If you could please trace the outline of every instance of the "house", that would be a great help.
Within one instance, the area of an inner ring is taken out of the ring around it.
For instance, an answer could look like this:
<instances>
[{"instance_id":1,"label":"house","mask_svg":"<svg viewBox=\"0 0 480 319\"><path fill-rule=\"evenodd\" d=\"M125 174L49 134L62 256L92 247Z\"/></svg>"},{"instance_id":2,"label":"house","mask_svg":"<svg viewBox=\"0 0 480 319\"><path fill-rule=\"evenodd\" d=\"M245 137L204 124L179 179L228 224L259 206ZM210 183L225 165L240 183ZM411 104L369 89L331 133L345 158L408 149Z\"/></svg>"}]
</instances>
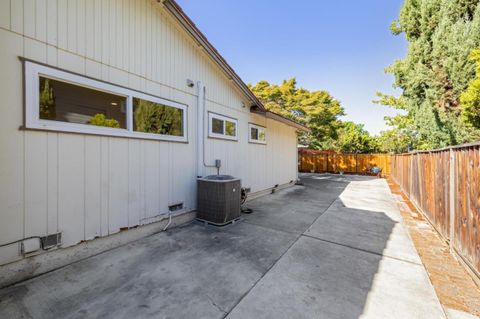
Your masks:
<instances>
[{"instance_id":1,"label":"house","mask_svg":"<svg viewBox=\"0 0 480 319\"><path fill-rule=\"evenodd\" d=\"M133 238L167 218L187 220L193 218L196 204L196 177L217 173L214 161L221 160L220 173L241 177L243 186L250 188L252 196L269 192L272 188L290 185L297 179L297 132L308 130L303 126L266 110L245 84L174 1L130 0L119 1L95 0L56 1L27 0L23 1L0 1L0 111L0 268L0 283L11 280L13 274L26 277L98 252ZM110 236L120 232L123 237Z\"/></svg>"}]
</instances>

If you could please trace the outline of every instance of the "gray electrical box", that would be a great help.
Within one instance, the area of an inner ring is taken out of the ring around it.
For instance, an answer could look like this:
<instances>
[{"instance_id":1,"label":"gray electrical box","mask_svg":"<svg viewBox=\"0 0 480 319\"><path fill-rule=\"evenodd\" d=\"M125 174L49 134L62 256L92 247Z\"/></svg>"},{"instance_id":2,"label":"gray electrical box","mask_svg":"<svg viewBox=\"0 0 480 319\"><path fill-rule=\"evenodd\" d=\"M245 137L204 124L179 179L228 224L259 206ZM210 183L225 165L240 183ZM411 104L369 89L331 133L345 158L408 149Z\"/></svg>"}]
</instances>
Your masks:
<instances>
[{"instance_id":1,"label":"gray electrical box","mask_svg":"<svg viewBox=\"0 0 480 319\"><path fill-rule=\"evenodd\" d=\"M241 180L237 178L227 175L211 175L197 180L197 219L203 221L220 226L225 225L234 221L240 217L241 213Z\"/></svg>"}]
</instances>

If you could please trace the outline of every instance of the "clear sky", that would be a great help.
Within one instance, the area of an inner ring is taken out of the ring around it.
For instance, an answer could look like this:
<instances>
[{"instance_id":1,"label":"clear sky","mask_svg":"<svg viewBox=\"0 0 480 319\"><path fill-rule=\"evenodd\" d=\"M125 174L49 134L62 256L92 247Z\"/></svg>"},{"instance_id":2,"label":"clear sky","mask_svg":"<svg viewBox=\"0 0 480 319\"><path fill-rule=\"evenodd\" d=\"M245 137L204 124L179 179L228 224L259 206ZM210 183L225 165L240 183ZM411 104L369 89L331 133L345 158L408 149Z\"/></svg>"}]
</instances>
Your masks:
<instances>
[{"instance_id":1,"label":"clear sky","mask_svg":"<svg viewBox=\"0 0 480 319\"><path fill-rule=\"evenodd\" d=\"M298 85L310 90L327 90L341 102L348 115L343 119L365 124L366 129L375 134L387 128L382 117L395 114L395 110L371 103L377 91L400 94L392 89L393 77L384 73L384 69L394 61L406 55L407 45L403 36L393 36L389 29L391 22L398 17L403 0L289 0L177 0L184 10L246 83L255 83L261 80L278 83L285 79L296 77Z\"/></svg>"}]
</instances>

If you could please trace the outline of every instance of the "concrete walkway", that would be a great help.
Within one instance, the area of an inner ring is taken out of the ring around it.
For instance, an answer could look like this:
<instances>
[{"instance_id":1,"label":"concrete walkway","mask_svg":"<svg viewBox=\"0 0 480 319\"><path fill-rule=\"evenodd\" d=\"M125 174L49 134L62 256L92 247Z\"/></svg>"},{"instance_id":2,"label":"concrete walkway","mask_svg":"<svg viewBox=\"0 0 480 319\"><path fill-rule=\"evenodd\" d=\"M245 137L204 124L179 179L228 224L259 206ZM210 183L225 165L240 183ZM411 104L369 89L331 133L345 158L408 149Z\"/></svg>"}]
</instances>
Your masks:
<instances>
[{"instance_id":1,"label":"concrete walkway","mask_svg":"<svg viewBox=\"0 0 480 319\"><path fill-rule=\"evenodd\" d=\"M384 180L356 176L304 175L305 186L296 186L249 202L247 206L254 209L254 214L246 215L243 221L221 229L194 224L160 233L0 291L0 318L272 318L446 318L423 266L402 223L398 209Z\"/></svg>"}]
</instances>

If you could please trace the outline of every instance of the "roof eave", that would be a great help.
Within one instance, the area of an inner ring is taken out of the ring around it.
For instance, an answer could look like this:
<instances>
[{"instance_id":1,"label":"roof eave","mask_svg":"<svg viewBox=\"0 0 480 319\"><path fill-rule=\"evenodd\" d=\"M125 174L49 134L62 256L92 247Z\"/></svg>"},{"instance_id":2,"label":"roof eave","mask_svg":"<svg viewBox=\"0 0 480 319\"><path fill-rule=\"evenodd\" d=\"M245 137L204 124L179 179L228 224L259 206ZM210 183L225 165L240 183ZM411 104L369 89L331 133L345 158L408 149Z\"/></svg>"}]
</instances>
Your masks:
<instances>
[{"instance_id":1,"label":"roof eave","mask_svg":"<svg viewBox=\"0 0 480 319\"><path fill-rule=\"evenodd\" d=\"M285 124L293 127L300 131L308 133L312 132L311 131L311 129L295 121L285 117L273 112L266 110L260 110L256 107L252 107L250 112L260 114L265 116L268 118L281 122Z\"/></svg>"}]
</instances>

